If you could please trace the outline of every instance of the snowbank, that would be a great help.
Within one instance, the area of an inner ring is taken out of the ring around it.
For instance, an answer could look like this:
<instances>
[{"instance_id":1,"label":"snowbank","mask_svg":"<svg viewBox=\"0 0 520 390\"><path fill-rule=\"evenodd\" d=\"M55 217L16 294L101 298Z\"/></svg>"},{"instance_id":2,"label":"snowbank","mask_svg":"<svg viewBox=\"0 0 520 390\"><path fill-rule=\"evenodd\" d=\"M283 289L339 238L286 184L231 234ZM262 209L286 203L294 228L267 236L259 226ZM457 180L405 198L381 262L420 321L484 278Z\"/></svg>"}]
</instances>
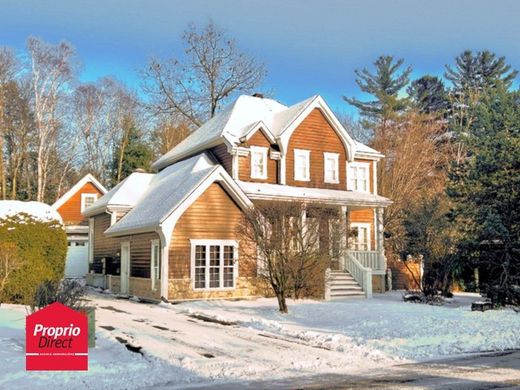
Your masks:
<instances>
[{"instance_id":1,"label":"snowbank","mask_svg":"<svg viewBox=\"0 0 520 390\"><path fill-rule=\"evenodd\" d=\"M27 202L11 200L0 201L0 218L11 216L21 213L26 213L32 215L37 219L46 222L56 220L63 224L60 214L50 206L44 203L32 201Z\"/></svg>"}]
</instances>

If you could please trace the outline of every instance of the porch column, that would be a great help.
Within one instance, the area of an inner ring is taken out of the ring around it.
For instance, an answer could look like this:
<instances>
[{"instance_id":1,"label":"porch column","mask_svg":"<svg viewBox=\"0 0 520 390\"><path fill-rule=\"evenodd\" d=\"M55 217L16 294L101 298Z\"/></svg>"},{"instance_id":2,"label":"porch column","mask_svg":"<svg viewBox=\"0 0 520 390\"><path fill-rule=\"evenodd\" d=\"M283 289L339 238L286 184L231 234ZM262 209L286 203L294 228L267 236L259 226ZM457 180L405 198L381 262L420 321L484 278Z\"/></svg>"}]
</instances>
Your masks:
<instances>
[{"instance_id":1,"label":"porch column","mask_svg":"<svg viewBox=\"0 0 520 390\"><path fill-rule=\"evenodd\" d=\"M376 232L377 246L379 261L379 270L386 270L387 266L384 251L384 246L383 223L383 218L384 210L381 206L376 209L376 224L375 228Z\"/></svg>"},{"instance_id":2,"label":"porch column","mask_svg":"<svg viewBox=\"0 0 520 390\"><path fill-rule=\"evenodd\" d=\"M345 253L348 248L348 241L347 236L349 233L349 229L347 215L347 206L340 206L340 223L341 227L340 231L341 235L340 248L340 256L339 263L342 270L346 269L346 260L345 262L346 253ZM341 230L346 229L343 231Z\"/></svg>"}]
</instances>

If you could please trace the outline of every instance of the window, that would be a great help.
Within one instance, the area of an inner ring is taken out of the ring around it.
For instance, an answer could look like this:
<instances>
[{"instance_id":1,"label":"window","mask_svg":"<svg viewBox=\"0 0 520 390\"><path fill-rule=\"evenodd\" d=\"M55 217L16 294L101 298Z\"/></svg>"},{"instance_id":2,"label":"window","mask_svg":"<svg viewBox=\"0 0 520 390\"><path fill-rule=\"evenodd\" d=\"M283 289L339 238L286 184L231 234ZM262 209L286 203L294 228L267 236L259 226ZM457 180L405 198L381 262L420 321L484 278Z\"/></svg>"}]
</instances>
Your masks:
<instances>
[{"instance_id":1,"label":"window","mask_svg":"<svg viewBox=\"0 0 520 390\"><path fill-rule=\"evenodd\" d=\"M310 151L304 150L294 149L294 180L303 181L310 181Z\"/></svg>"},{"instance_id":2,"label":"window","mask_svg":"<svg viewBox=\"0 0 520 390\"><path fill-rule=\"evenodd\" d=\"M235 279L237 275L237 267L236 263L237 257L237 245L235 241L221 240L191 240L192 246L192 274L194 277L194 289L229 289L235 287Z\"/></svg>"},{"instance_id":3,"label":"window","mask_svg":"<svg viewBox=\"0 0 520 390\"><path fill-rule=\"evenodd\" d=\"M347 187L348 190L365 192L369 192L369 163L353 162L348 164L348 168Z\"/></svg>"},{"instance_id":4,"label":"window","mask_svg":"<svg viewBox=\"0 0 520 390\"><path fill-rule=\"evenodd\" d=\"M370 223L351 223L350 225L353 232L351 239L351 245L352 249L359 251L367 251L371 250L370 233Z\"/></svg>"},{"instance_id":5,"label":"window","mask_svg":"<svg viewBox=\"0 0 520 390\"><path fill-rule=\"evenodd\" d=\"M324 152L324 179L325 183L339 183L339 154L333 153Z\"/></svg>"},{"instance_id":6,"label":"window","mask_svg":"<svg viewBox=\"0 0 520 390\"><path fill-rule=\"evenodd\" d=\"M82 212L87 208L91 206L96 202L98 194L92 194L84 193L82 194L81 195L81 212Z\"/></svg>"},{"instance_id":7,"label":"window","mask_svg":"<svg viewBox=\"0 0 520 390\"><path fill-rule=\"evenodd\" d=\"M151 240L151 276L152 290L156 290L156 281L161 279L161 274L160 247L159 240Z\"/></svg>"},{"instance_id":8,"label":"window","mask_svg":"<svg viewBox=\"0 0 520 390\"><path fill-rule=\"evenodd\" d=\"M268 148L264 147L250 146L251 154L251 178L262 179L267 179L267 154Z\"/></svg>"}]
</instances>

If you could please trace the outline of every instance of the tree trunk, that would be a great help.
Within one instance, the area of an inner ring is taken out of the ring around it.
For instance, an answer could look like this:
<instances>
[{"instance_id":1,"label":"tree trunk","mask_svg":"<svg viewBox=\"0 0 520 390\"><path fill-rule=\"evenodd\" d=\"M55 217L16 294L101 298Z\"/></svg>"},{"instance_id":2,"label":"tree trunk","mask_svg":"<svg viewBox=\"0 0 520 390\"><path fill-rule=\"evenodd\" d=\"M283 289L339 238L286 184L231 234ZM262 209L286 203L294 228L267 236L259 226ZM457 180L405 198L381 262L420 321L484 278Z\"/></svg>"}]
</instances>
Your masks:
<instances>
[{"instance_id":1,"label":"tree trunk","mask_svg":"<svg viewBox=\"0 0 520 390\"><path fill-rule=\"evenodd\" d=\"M288 313L288 309L287 307L285 295L283 291L275 291L278 302L279 310L282 313Z\"/></svg>"}]
</instances>

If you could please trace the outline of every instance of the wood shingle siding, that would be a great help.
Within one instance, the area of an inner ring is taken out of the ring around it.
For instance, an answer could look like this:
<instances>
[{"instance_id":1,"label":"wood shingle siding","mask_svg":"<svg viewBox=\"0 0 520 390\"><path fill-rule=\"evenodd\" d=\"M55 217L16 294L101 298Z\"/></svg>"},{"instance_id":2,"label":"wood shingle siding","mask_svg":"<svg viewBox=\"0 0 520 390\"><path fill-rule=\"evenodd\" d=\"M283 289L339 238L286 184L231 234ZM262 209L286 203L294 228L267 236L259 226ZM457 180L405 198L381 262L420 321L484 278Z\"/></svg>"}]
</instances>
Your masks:
<instances>
[{"instance_id":1,"label":"wood shingle siding","mask_svg":"<svg viewBox=\"0 0 520 390\"><path fill-rule=\"evenodd\" d=\"M255 134L247 141L247 146L256 146L268 148L267 159L267 179L256 179L251 178L251 155L239 157L239 179L243 181L269 183L274 184L278 184L278 161L274 160L269 157L269 149L271 145L269 141L265 136L261 130L257 130Z\"/></svg>"},{"instance_id":2,"label":"wood shingle siding","mask_svg":"<svg viewBox=\"0 0 520 390\"><path fill-rule=\"evenodd\" d=\"M229 153L225 144L222 144L217 146L210 149L211 151L218 161L231 176L232 174L232 157Z\"/></svg>"},{"instance_id":3,"label":"wood shingle siding","mask_svg":"<svg viewBox=\"0 0 520 390\"><path fill-rule=\"evenodd\" d=\"M148 233L138 234L131 236L125 236L120 238L120 242L126 241L130 242L130 277L150 278L151 266L151 241L160 239L159 238L158 234L154 232Z\"/></svg>"},{"instance_id":4,"label":"wood shingle siding","mask_svg":"<svg viewBox=\"0 0 520 390\"><path fill-rule=\"evenodd\" d=\"M107 237L104 233L110 226L111 215L104 213L94 216L94 258L103 257L114 257L120 250L120 242L119 238Z\"/></svg>"},{"instance_id":5,"label":"wood shingle siding","mask_svg":"<svg viewBox=\"0 0 520 390\"><path fill-rule=\"evenodd\" d=\"M342 142L337 134L319 109L314 109L302 122L295 130L290 138L286 158L286 185L315 188L323 188L341 190L346 190L346 152ZM310 181L302 181L294 180L294 149L310 150ZM333 184L324 182L324 152L339 153L339 183Z\"/></svg>"},{"instance_id":6,"label":"wood shingle siding","mask_svg":"<svg viewBox=\"0 0 520 390\"><path fill-rule=\"evenodd\" d=\"M57 209L58 213L62 216L63 221L65 225L88 225L88 220L82 216L81 211L81 193L93 194L97 194L99 199L103 194L90 182L88 182L78 191L60 207Z\"/></svg>"},{"instance_id":7,"label":"wood shingle siding","mask_svg":"<svg viewBox=\"0 0 520 390\"><path fill-rule=\"evenodd\" d=\"M169 250L169 277L172 279L190 278L191 262L191 246L190 239L194 239L237 240L237 229L242 217L242 211L219 184L213 183L185 212L178 221L175 227ZM239 276L245 276L244 271L239 264Z\"/></svg>"}]
</instances>

